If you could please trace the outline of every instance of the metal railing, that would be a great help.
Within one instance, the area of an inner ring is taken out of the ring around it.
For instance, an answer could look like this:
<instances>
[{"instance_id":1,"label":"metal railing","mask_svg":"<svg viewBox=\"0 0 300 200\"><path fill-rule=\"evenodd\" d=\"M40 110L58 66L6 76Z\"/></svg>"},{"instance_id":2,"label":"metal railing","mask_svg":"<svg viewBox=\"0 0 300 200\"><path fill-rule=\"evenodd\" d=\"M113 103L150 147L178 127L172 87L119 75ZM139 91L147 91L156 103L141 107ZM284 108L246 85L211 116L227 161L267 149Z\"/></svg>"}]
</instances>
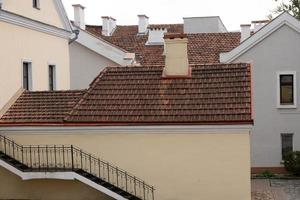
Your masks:
<instances>
[{"instance_id":1,"label":"metal railing","mask_svg":"<svg viewBox=\"0 0 300 200\"><path fill-rule=\"evenodd\" d=\"M115 186L132 195L144 200L154 200L154 187L147 184L140 179L113 165L106 161L104 161L72 145L19 145L12 140L4 136L0 135L0 151L27 166L26 171L37 172L74 171L82 170L86 173L90 174L102 180Z\"/></svg>"}]
</instances>

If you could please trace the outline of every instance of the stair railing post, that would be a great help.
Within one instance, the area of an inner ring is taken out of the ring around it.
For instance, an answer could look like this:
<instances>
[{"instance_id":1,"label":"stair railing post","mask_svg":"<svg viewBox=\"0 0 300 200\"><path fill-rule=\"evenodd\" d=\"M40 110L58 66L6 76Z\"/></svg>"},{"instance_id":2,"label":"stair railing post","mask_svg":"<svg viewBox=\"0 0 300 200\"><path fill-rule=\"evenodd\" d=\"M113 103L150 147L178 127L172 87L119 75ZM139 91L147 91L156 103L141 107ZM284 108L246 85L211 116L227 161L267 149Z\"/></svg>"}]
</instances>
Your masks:
<instances>
[{"instance_id":1,"label":"stair railing post","mask_svg":"<svg viewBox=\"0 0 300 200\"><path fill-rule=\"evenodd\" d=\"M12 144L13 152L13 158L15 158L15 144L13 140Z\"/></svg>"},{"instance_id":2,"label":"stair railing post","mask_svg":"<svg viewBox=\"0 0 300 200\"><path fill-rule=\"evenodd\" d=\"M154 200L154 187L153 186L151 187L152 193L152 200Z\"/></svg>"},{"instance_id":3,"label":"stair railing post","mask_svg":"<svg viewBox=\"0 0 300 200\"><path fill-rule=\"evenodd\" d=\"M118 180L118 176L119 172L117 167L116 168L117 183L117 187L119 187Z\"/></svg>"},{"instance_id":4,"label":"stair railing post","mask_svg":"<svg viewBox=\"0 0 300 200\"><path fill-rule=\"evenodd\" d=\"M109 163L107 163L107 170L108 180L108 184L110 182L109 169Z\"/></svg>"},{"instance_id":5,"label":"stair railing post","mask_svg":"<svg viewBox=\"0 0 300 200\"><path fill-rule=\"evenodd\" d=\"M72 171L74 171L74 162L73 149L73 145L71 145L71 161L72 167Z\"/></svg>"},{"instance_id":6,"label":"stair railing post","mask_svg":"<svg viewBox=\"0 0 300 200\"><path fill-rule=\"evenodd\" d=\"M127 179L128 181L127 172L125 172L125 182L126 186L125 184L126 189L126 193L128 190L128 186Z\"/></svg>"},{"instance_id":7,"label":"stair railing post","mask_svg":"<svg viewBox=\"0 0 300 200\"><path fill-rule=\"evenodd\" d=\"M143 192L144 200L146 200L146 196L145 187L145 182L143 182Z\"/></svg>"},{"instance_id":8,"label":"stair railing post","mask_svg":"<svg viewBox=\"0 0 300 200\"><path fill-rule=\"evenodd\" d=\"M92 162L91 164L92 161L91 156L92 158L91 154L89 154L89 158L90 166L90 174L92 174Z\"/></svg>"},{"instance_id":9,"label":"stair railing post","mask_svg":"<svg viewBox=\"0 0 300 200\"><path fill-rule=\"evenodd\" d=\"M136 177L134 177L134 189L135 197L137 193L136 182Z\"/></svg>"},{"instance_id":10,"label":"stair railing post","mask_svg":"<svg viewBox=\"0 0 300 200\"><path fill-rule=\"evenodd\" d=\"M6 137L4 137L4 153L7 154L6 149Z\"/></svg>"}]
</instances>

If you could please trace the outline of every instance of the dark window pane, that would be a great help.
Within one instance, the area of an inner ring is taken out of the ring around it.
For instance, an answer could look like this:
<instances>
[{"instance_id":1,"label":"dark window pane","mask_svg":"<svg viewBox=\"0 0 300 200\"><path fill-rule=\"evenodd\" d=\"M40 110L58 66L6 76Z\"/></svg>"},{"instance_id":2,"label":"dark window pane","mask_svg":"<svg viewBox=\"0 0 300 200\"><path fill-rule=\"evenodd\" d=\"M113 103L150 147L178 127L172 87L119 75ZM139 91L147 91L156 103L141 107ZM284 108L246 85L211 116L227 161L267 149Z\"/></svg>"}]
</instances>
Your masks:
<instances>
[{"instance_id":1,"label":"dark window pane","mask_svg":"<svg viewBox=\"0 0 300 200\"><path fill-rule=\"evenodd\" d=\"M29 90L29 63L23 63L23 88L27 90Z\"/></svg>"},{"instance_id":2,"label":"dark window pane","mask_svg":"<svg viewBox=\"0 0 300 200\"><path fill-rule=\"evenodd\" d=\"M51 65L49 65L49 90L52 91L54 90L54 79L55 73L54 75L55 71L55 66Z\"/></svg>"},{"instance_id":3,"label":"dark window pane","mask_svg":"<svg viewBox=\"0 0 300 200\"><path fill-rule=\"evenodd\" d=\"M38 0L33 0L33 6L34 8L38 8Z\"/></svg>"},{"instance_id":4,"label":"dark window pane","mask_svg":"<svg viewBox=\"0 0 300 200\"><path fill-rule=\"evenodd\" d=\"M290 105L294 104L294 96L293 91L294 93L293 75L280 75L280 103L283 105Z\"/></svg>"},{"instance_id":5,"label":"dark window pane","mask_svg":"<svg viewBox=\"0 0 300 200\"><path fill-rule=\"evenodd\" d=\"M285 155L290 152L293 151L293 134L281 134L282 146L282 157L283 159Z\"/></svg>"}]
</instances>

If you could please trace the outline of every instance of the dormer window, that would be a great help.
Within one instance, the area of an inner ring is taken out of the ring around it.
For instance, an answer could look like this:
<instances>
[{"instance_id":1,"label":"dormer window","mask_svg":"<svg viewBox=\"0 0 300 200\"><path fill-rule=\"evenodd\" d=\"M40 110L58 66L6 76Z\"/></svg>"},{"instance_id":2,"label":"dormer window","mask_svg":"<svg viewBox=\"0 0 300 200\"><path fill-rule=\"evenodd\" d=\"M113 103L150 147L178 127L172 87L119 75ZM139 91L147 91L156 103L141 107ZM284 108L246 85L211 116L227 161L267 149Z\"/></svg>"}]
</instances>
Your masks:
<instances>
[{"instance_id":1,"label":"dormer window","mask_svg":"<svg viewBox=\"0 0 300 200\"><path fill-rule=\"evenodd\" d=\"M33 8L40 9L40 4L39 0L33 0Z\"/></svg>"},{"instance_id":2,"label":"dormer window","mask_svg":"<svg viewBox=\"0 0 300 200\"><path fill-rule=\"evenodd\" d=\"M278 108L296 108L297 104L296 84L296 72L279 72L278 75L278 101Z\"/></svg>"}]
</instances>

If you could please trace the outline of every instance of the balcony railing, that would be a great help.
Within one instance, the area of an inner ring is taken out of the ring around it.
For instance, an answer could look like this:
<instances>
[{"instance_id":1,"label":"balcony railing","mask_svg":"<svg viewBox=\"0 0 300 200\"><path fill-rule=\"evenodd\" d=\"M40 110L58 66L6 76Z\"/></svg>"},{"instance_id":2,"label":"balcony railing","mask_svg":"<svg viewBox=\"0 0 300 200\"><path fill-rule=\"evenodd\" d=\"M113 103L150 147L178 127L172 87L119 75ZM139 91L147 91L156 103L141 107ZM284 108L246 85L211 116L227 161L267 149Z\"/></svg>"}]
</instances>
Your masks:
<instances>
[{"instance_id":1,"label":"balcony railing","mask_svg":"<svg viewBox=\"0 0 300 200\"><path fill-rule=\"evenodd\" d=\"M130 194L143 200L154 200L154 187L147 184L142 180L123 170L113 165L106 161L100 159L72 145L19 145L12 140L4 136L0 135L0 151L28 167L28 168L22 171L31 172L59 172L66 171L83 172L98 178Z\"/></svg>"}]
</instances>

